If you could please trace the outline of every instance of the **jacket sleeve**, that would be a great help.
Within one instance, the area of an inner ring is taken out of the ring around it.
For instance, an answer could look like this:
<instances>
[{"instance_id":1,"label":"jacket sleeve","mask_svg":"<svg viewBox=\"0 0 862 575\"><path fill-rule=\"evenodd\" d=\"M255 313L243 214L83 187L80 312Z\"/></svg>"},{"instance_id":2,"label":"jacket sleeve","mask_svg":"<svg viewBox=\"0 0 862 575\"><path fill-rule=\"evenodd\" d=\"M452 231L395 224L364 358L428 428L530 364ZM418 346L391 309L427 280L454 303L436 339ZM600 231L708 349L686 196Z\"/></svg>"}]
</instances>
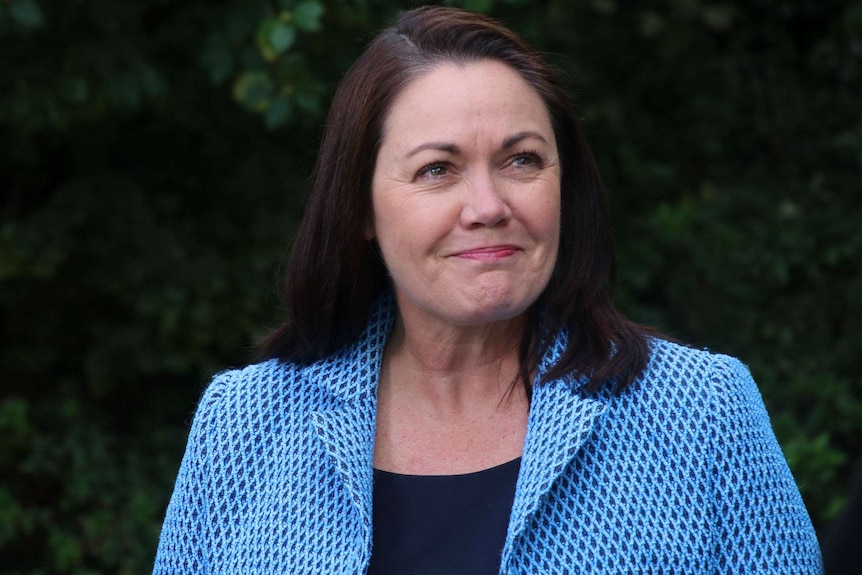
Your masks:
<instances>
[{"instance_id":1,"label":"jacket sleeve","mask_svg":"<svg viewBox=\"0 0 862 575\"><path fill-rule=\"evenodd\" d=\"M709 417L712 460L711 468L714 573L730 573L806 575L823 573L819 547L809 516L773 431L761 396L747 368L738 360L725 356L716 356L711 378L712 404Z\"/></svg>"},{"instance_id":2,"label":"jacket sleeve","mask_svg":"<svg viewBox=\"0 0 862 575\"><path fill-rule=\"evenodd\" d=\"M225 387L232 377L232 372L226 372L217 376L204 393L196 411L187 444L162 528L154 568L153 575L174 575L207 573L211 572L208 559L209 531L211 526L208 520L209 485L211 481L210 466L212 451L212 436L219 426L218 406Z\"/></svg>"}]
</instances>

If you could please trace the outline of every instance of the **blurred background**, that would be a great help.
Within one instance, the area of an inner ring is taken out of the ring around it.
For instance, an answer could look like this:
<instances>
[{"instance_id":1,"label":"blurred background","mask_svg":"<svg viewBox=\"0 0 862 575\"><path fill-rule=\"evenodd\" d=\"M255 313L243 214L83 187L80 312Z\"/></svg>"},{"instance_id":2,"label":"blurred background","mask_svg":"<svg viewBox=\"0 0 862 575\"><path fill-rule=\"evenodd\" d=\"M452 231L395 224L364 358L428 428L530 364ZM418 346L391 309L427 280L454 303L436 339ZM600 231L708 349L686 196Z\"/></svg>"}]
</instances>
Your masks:
<instances>
[{"instance_id":1,"label":"blurred background","mask_svg":"<svg viewBox=\"0 0 862 575\"><path fill-rule=\"evenodd\" d=\"M141 574L150 572L158 535L198 396L214 372L252 360L254 340L281 319L278 295L279 269L299 215L329 99L339 78L370 37L412 2L387 0L0 0L0 574ZM831 566L857 554L843 542L862 522L847 505L862 464L862 398L860 126L860 3L831 0L465 0L460 6L491 14L523 34L567 74L611 197L619 254L618 300L626 313L679 339L741 357L755 375Z\"/></svg>"}]
</instances>

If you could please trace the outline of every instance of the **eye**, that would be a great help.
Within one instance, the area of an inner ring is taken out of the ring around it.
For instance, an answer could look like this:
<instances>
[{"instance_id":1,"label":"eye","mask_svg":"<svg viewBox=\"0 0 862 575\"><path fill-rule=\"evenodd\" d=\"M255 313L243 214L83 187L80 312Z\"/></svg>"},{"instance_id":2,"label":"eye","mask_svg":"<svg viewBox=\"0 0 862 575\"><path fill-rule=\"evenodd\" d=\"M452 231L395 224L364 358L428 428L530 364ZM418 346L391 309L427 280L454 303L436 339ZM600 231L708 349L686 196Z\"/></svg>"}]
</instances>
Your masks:
<instances>
[{"instance_id":1,"label":"eye","mask_svg":"<svg viewBox=\"0 0 862 575\"><path fill-rule=\"evenodd\" d=\"M417 172L417 179L423 178L438 179L444 177L449 174L449 168L447 164L440 162L435 162L426 165Z\"/></svg>"},{"instance_id":2,"label":"eye","mask_svg":"<svg viewBox=\"0 0 862 575\"><path fill-rule=\"evenodd\" d=\"M527 151L516 154L511 161L511 165L518 167L541 167L543 163L541 158L536 152Z\"/></svg>"}]
</instances>

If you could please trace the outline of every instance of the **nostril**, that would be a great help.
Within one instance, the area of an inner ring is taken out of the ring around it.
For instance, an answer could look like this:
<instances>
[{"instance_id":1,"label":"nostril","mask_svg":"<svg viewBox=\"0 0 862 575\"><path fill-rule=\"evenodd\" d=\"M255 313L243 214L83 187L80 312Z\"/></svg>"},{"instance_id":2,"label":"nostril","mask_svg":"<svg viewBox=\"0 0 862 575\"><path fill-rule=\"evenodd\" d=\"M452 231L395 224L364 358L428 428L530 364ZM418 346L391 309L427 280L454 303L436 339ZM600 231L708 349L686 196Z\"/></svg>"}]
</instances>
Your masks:
<instances>
[{"instance_id":1,"label":"nostril","mask_svg":"<svg viewBox=\"0 0 862 575\"><path fill-rule=\"evenodd\" d=\"M470 226L486 226L491 227L499 225L511 219L512 213L507 203L501 201L472 202L466 205L462 213L465 225Z\"/></svg>"},{"instance_id":2,"label":"nostril","mask_svg":"<svg viewBox=\"0 0 862 575\"><path fill-rule=\"evenodd\" d=\"M491 176L489 175L480 182L475 181L468 188L462 212L464 223L467 227L484 226L494 227L511 219L512 213L504 193Z\"/></svg>"}]
</instances>

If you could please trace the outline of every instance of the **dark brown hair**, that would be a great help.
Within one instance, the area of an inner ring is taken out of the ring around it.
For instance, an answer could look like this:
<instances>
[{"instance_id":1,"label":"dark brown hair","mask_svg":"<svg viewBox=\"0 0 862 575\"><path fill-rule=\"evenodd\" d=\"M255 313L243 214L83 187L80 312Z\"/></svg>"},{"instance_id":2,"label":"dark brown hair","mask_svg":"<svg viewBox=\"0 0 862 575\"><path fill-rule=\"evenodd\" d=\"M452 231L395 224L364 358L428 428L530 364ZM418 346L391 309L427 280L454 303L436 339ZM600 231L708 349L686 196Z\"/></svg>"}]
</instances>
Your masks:
<instances>
[{"instance_id":1,"label":"dark brown hair","mask_svg":"<svg viewBox=\"0 0 862 575\"><path fill-rule=\"evenodd\" d=\"M381 31L345 75L334 96L312 178L308 204L294 241L284 289L287 319L262 342L262 355L302 363L312 362L355 340L364 328L372 305L389 286L389 278L375 243L364 238L364 229L371 216L371 181L385 119L394 99L410 81L442 62L468 63L489 59L503 62L519 73L542 98L550 114L561 163L561 234L556 264L547 288L531 307L520 345L520 376L529 393L530 377L555 333L566 328L570 343L557 364L544 376L546 380L569 374L589 377L588 389L597 391L606 381L621 391L645 368L649 353L644 329L625 318L615 309L611 296L615 267L608 208L596 166L568 94L555 70L519 36L488 17L452 8L429 6L402 13L394 25Z\"/></svg>"}]
</instances>

